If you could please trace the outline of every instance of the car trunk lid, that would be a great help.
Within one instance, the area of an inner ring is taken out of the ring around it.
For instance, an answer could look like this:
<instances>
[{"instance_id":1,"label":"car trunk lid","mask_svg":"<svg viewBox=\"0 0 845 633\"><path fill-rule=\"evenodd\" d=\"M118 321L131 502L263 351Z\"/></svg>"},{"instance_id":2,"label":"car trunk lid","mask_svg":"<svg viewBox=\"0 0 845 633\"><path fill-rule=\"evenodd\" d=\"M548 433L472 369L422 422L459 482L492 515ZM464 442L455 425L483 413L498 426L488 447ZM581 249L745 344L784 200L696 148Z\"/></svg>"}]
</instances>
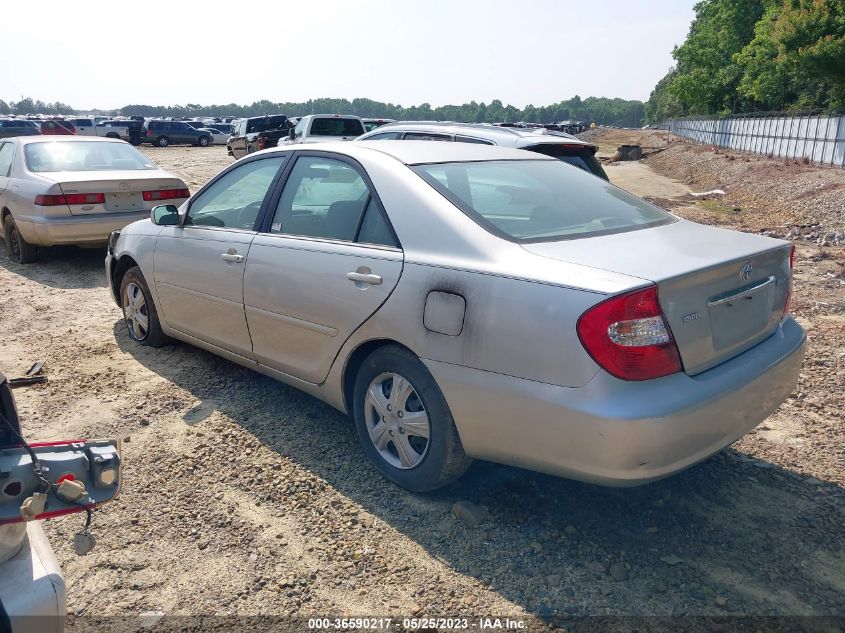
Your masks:
<instances>
[{"instance_id":1,"label":"car trunk lid","mask_svg":"<svg viewBox=\"0 0 845 633\"><path fill-rule=\"evenodd\" d=\"M102 193L105 201L97 203L68 204L71 214L78 215L124 212L136 212L148 210L157 205L164 203L161 199L144 200L144 192L187 188L180 179L171 177L161 172L141 170L117 171L67 172L49 174L50 178L58 182L64 195ZM166 203L179 204L186 198L171 199Z\"/></svg>"},{"instance_id":2,"label":"car trunk lid","mask_svg":"<svg viewBox=\"0 0 845 633\"><path fill-rule=\"evenodd\" d=\"M699 225L681 220L664 226L590 238L526 244L522 247L537 255L634 276L657 285L660 303L679 350L685 372L691 375L704 371L739 354L772 334L782 317L791 279L790 260L791 245L787 242L761 236Z\"/></svg>"}]
</instances>

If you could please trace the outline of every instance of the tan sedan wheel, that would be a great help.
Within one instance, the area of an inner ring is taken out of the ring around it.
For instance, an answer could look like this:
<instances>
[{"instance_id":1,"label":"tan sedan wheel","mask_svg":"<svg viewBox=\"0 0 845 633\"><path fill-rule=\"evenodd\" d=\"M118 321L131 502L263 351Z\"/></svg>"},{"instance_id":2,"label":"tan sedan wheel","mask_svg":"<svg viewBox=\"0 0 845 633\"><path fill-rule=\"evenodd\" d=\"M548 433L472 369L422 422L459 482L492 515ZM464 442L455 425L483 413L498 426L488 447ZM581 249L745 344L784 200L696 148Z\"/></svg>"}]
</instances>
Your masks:
<instances>
[{"instance_id":1,"label":"tan sedan wheel","mask_svg":"<svg viewBox=\"0 0 845 633\"><path fill-rule=\"evenodd\" d=\"M38 251L37 246L28 243L20 234L13 218L10 213L6 218L3 224L5 242L8 255L14 261L21 264L26 264L35 262L38 258Z\"/></svg>"}]
</instances>

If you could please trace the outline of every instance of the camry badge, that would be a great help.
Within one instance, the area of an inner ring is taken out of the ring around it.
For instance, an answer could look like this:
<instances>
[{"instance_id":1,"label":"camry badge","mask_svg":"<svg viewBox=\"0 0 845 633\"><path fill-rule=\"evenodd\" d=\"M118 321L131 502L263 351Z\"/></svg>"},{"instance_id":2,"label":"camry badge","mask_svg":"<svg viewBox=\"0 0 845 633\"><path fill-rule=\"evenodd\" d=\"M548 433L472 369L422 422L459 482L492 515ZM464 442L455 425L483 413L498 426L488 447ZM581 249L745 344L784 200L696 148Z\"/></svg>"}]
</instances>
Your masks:
<instances>
[{"instance_id":1,"label":"camry badge","mask_svg":"<svg viewBox=\"0 0 845 633\"><path fill-rule=\"evenodd\" d=\"M740 270L739 274L741 281L749 281L753 275L753 265L749 262L742 266Z\"/></svg>"}]
</instances>

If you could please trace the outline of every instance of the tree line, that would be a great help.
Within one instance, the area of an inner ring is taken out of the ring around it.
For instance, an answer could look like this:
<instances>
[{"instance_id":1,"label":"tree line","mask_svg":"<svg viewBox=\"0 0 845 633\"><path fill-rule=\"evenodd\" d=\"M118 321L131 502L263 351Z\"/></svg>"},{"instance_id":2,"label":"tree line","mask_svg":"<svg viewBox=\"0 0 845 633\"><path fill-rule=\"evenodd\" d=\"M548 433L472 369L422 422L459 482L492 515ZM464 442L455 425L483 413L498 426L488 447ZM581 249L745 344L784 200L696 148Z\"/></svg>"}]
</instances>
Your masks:
<instances>
[{"instance_id":1,"label":"tree line","mask_svg":"<svg viewBox=\"0 0 845 633\"><path fill-rule=\"evenodd\" d=\"M845 109L845 2L841 0L702 0L695 5L695 16L686 40L672 52L676 64L657 84L645 106L646 121L650 123L681 116L813 109L833 112Z\"/></svg>"},{"instance_id":2,"label":"tree line","mask_svg":"<svg viewBox=\"0 0 845 633\"><path fill-rule=\"evenodd\" d=\"M570 99L546 106L529 105L522 109L494 100L488 104L473 101L462 105L449 105L433 107L428 103L408 107L361 98L351 100L326 98L309 100L304 102L273 102L266 100L257 101L249 105L230 104L205 106L197 104L158 106L139 104L126 105L115 112L123 116L136 115L147 117L260 116L266 114L282 113L292 117L324 113L353 114L365 117L405 120L444 120L481 123L510 122L554 123L566 120L576 120L599 124L632 127L643 125L644 102L617 98L591 97L583 99L577 95ZM25 114L29 113L68 114L75 112L73 108L61 103L46 103L29 98L9 104L0 100L0 114Z\"/></svg>"},{"instance_id":3,"label":"tree line","mask_svg":"<svg viewBox=\"0 0 845 633\"><path fill-rule=\"evenodd\" d=\"M291 116L326 113L353 114L364 117L404 120L444 120L481 123L514 122L552 123L567 120L579 120L601 124L624 126L640 126L643 119L645 105L640 101L630 101L617 98L591 97L582 99L577 95L571 99L547 106L529 105L522 109L494 100L488 104L473 101L462 105L448 105L433 107L428 103L408 107L361 98L351 100L326 98L314 99L303 102L274 102L263 100L247 105L233 104L204 106L196 104L169 106L154 106L138 104L129 105L120 109L121 115L162 116L185 116L189 117L230 115L240 117L258 116L266 114L281 113Z\"/></svg>"},{"instance_id":4,"label":"tree line","mask_svg":"<svg viewBox=\"0 0 845 633\"><path fill-rule=\"evenodd\" d=\"M13 114L17 115L36 114L63 115L74 114L74 108L61 102L52 102L48 103L27 97L17 102L6 102L0 99L0 114Z\"/></svg>"}]
</instances>

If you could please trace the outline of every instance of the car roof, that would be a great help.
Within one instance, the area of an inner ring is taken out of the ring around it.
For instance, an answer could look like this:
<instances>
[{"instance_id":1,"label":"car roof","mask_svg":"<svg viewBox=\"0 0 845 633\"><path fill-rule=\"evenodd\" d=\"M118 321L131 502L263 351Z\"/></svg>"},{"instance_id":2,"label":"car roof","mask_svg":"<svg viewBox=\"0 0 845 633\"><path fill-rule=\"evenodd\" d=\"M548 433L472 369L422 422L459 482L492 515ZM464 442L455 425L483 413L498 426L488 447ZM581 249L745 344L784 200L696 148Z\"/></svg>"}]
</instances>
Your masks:
<instances>
[{"instance_id":1,"label":"car roof","mask_svg":"<svg viewBox=\"0 0 845 633\"><path fill-rule=\"evenodd\" d=\"M37 136L15 137L21 144L27 144L41 142L96 142L101 142L122 143L126 142L119 139L114 138L91 136L67 135L59 135L55 136L49 135L35 135Z\"/></svg>"},{"instance_id":2,"label":"car roof","mask_svg":"<svg viewBox=\"0 0 845 633\"><path fill-rule=\"evenodd\" d=\"M458 162L468 162L506 160L556 160L551 157L514 148L466 143L448 143L425 141L380 140L378 141L350 141L328 142L316 144L286 145L264 151L276 153L290 151L319 151L336 152L354 157L363 157L370 152L377 152L391 157L407 165Z\"/></svg>"},{"instance_id":3,"label":"car roof","mask_svg":"<svg viewBox=\"0 0 845 633\"><path fill-rule=\"evenodd\" d=\"M418 131L447 134L460 134L490 140L502 144L517 147L540 144L558 144L564 142L571 145L577 144L592 147L589 143L572 135L543 128L521 128L503 127L486 124L478 124L451 122L412 121L404 121L382 125L368 134L382 133L392 130L409 132Z\"/></svg>"}]
</instances>

